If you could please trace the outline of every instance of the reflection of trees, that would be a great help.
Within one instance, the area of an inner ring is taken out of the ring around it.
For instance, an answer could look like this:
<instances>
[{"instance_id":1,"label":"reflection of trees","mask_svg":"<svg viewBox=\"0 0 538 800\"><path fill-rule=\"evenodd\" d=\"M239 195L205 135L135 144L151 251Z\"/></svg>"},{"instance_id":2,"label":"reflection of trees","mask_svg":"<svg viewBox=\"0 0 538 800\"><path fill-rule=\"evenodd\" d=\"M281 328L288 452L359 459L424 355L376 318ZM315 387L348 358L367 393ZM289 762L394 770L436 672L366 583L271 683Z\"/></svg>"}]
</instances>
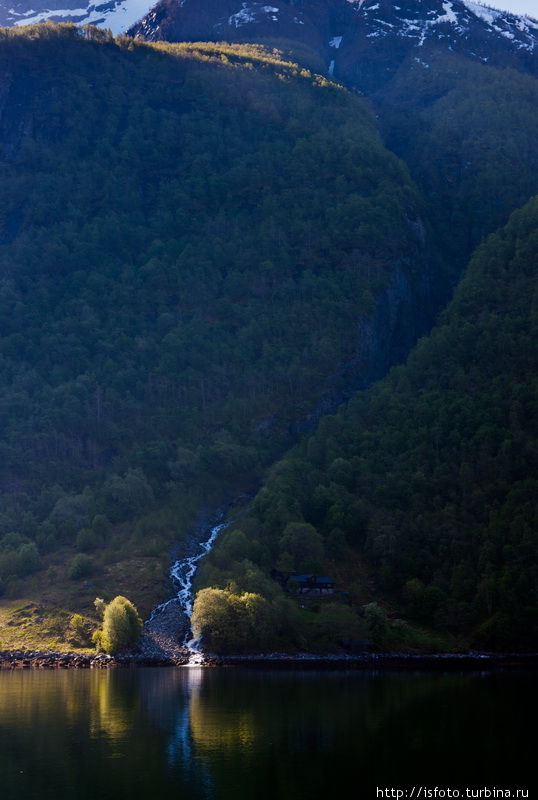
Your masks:
<instances>
[{"instance_id":1,"label":"reflection of trees","mask_svg":"<svg viewBox=\"0 0 538 800\"><path fill-rule=\"evenodd\" d=\"M136 703L126 702L126 698L121 690L121 683L116 680L117 676L115 672L106 670L104 671L92 671L86 690L88 695L85 699L85 705L89 710L89 725L90 735L95 737L104 734L113 742L121 742L128 735L132 722L134 709L138 703L138 697L133 698Z\"/></svg>"},{"instance_id":2,"label":"reflection of trees","mask_svg":"<svg viewBox=\"0 0 538 800\"><path fill-rule=\"evenodd\" d=\"M106 782L112 778L101 766L110 758L116 759L115 780L128 780L127 758L132 748L131 732L138 714L138 696L136 681L124 680L127 676L105 670L80 672L66 671L0 673L0 773L3 777L2 797L47 797L47 787L54 787L54 798L85 798L106 790Z\"/></svg>"},{"instance_id":3,"label":"reflection of trees","mask_svg":"<svg viewBox=\"0 0 538 800\"><path fill-rule=\"evenodd\" d=\"M256 712L249 708L226 707L208 704L198 691L191 697L189 719L191 737L197 751L206 755L216 752L220 753L224 750L250 750L255 746L257 738L262 732L258 727Z\"/></svg>"},{"instance_id":4,"label":"reflection of trees","mask_svg":"<svg viewBox=\"0 0 538 800\"><path fill-rule=\"evenodd\" d=\"M195 755L209 765L220 798L243 796L300 798L320 795L322 791L330 792L335 773L355 783L358 768L362 785L372 766L377 763L375 751L392 717L400 713L412 713L412 705L420 698L426 698L438 691L439 678L419 681L407 676L377 676L365 673L344 674L340 673L241 671L211 671L205 670L201 682L190 696L190 736ZM334 766L329 771L325 768L329 762Z\"/></svg>"},{"instance_id":5,"label":"reflection of trees","mask_svg":"<svg viewBox=\"0 0 538 800\"><path fill-rule=\"evenodd\" d=\"M515 716L521 733L535 718L531 700L523 705L522 697L532 698L532 677L507 675L405 674L199 669L126 670L90 672L0 673L0 770L3 796L86 800L90 798L183 796L193 800L235 800L239 797L296 800L333 793L334 781L368 791L372 785L430 775L438 781L463 778L462 764L469 761L476 777L483 776L489 759L488 776L518 774L524 786L526 766L533 763L533 738L515 734ZM472 762L466 756L470 746L474 752Z\"/></svg>"},{"instance_id":6,"label":"reflection of trees","mask_svg":"<svg viewBox=\"0 0 538 800\"><path fill-rule=\"evenodd\" d=\"M506 738L513 725L514 698L474 674L420 674L279 672L228 670L206 670L190 701L190 732L194 755L209 765L219 798L250 796L263 800L276 797L303 798L331 793L336 775L340 784L369 789L380 782L429 775L439 780L473 775L467 749L473 746L475 764L481 762L484 774L487 761L496 749L495 739ZM510 756L502 767L512 769L520 759L513 743L506 741L501 750ZM501 732L491 713L504 720ZM519 689L512 681L511 690L515 696ZM474 731L472 744L465 732Z\"/></svg>"},{"instance_id":7,"label":"reflection of trees","mask_svg":"<svg viewBox=\"0 0 538 800\"><path fill-rule=\"evenodd\" d=\"M206 670L202 681L190 695L190 720L192 740L200 750L207 753L222 748L242 750L254 749L267 739L277 740L285 737L288 745L299 751L315 744L321 747L335 745L343 735L350 741L370 741L372 736L383 729L388 717L405 709L420 698L441 689L440 679L416 681L412 677L397 675L380 677L366 673L354 673L278 672L228 670L210 673Z\"/></svg>"},{"instance_id":8,"label":"reflection of trees","mask_svg":"<svg viewBox=\"0 0 538 800\"><path fill-rule=\"evenodd\" d=\"M137 693L129 690L113 671L97 670L83 673L69 670L49 672L24 671L0 675L0 694L2 698L0 705L0 725L9 725L13 709L12 701L16 703L17 727L48 728L55 737L61 737L63 727L67 730L82 726L88 729L90 736L94 737L105 734L111 741L124 738L131 726Z\"/></svg>"}]
</instances>

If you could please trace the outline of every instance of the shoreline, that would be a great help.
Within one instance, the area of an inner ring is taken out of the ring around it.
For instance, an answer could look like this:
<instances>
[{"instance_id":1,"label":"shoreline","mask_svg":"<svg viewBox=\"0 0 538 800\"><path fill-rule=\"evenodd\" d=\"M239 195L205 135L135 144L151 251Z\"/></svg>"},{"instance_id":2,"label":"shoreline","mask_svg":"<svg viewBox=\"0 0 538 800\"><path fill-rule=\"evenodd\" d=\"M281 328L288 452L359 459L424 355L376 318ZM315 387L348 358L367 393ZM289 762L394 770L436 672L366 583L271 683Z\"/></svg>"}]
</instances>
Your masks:
<instances>
[{"instance_id":1,"label":"shoreline","mask_svg":"<svg viewBox=\"0 0 538 800\"><path fill-rule=\"evenodd\" d=\"M355 655L339 654L292 654L278 653L222 656L207 655L201 667L249 667L261 669L363 670L368 669L411 670L458 670L538 668L538 653L496 653L471 651L466 653L456 653L420 654L403 652L369 653ZM188 667L188 655L162 658L154 658L139 654L122 654L114 656L101 654L83 654L74 652L32 651L17 650L13 651L0 651L0 670L42 669L95 669L161 667Z\"/></svg>"},{"instance_id":2,"label":"shoreline","mask_svg":"<svg viewBox=\"0 0 538 800\"><path fill-rule=\"evenodd\" d=\"M175 658L171 657L167 658L149 657L139 654L123 654L114 656L103 654L93 654L69 652L14 650L16 651L0 651L0 671L5 670L33 669L37 670L66 669L108 669L122 667L182 666L188 659L183 657Z\"/></svg>"},{"instance_id":3,"label":"shoreline","mask_svg":"<svg viewBox=\"0 0 538 800\"><path fill-rule=\"evenodd\" d=\"M319 655L307 654L299 655L273 654L261 656L240 656L218 657L218 665L227 666L250 666L259 668L340 670L344 669L355 670L440 670L450 671L464 670L538 668L538 653L496 653L472 651L465 653L445 653L423 654L400 652L372 652L355 655Z\"/></svg>"}]
</instances>

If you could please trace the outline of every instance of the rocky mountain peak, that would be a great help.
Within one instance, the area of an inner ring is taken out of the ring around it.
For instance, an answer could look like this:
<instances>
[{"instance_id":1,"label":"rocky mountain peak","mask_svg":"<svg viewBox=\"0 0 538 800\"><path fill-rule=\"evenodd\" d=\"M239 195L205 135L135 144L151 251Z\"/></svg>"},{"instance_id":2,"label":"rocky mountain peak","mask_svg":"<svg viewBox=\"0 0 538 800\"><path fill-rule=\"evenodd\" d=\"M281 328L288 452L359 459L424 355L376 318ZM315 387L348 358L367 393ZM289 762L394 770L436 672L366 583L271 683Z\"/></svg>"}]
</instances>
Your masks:
<instances>
[{"instance_id":1,"label":"rocky mountain peak","mask_svg":"<svg viewBox=\"0 0 538 800\"><path fill-rule=\"evenodd\" d=\"M354 8L364 27L369 29L365 36L376 37L385 37L395 34L400 37L414 40L418 46L423 46L427 39L446 40L452 44L461 39L470 41L475 36L489 35L493 39L502 37L513 47L532 51L538 45L538 21L531 18L497 10L472 0L400 0L396 2L390 0L351 0L350 5Z\"/></svg>"},{"instance_id":2,"label":"rocky mountain peak","mask_svg":"<svg viewBox=\"0 0 538 800\"><path fill-rule=\"evenodd\" d=\"M538 74L538 21L488 7L472 0L333 0L276 0L270 4L264 1L238 0L162 0L144 19L129 31L135 37L150 40L221 40L297 44L311 48L325 63L327 72L366 91L379 88L405 58L412 57L425 68L429 67L428 54L431 49L458 52L472 59L504 67L508 66Z\"/></svg>"},{"instance_id":3,"label":"rocky mountain peak","mask_svg":"<svg viewBox=\"0 0 538 800\"><path fill-rule=\"evenodd\" d=\"M110 29L114 35L123 33L150 11L154 4L154 0L106 0L100 3L93 0L14 0L0 0L0 26L13 27L49 21L62 22L72 22L79 25L91 24Z\"/></svg>"}]
</instances>

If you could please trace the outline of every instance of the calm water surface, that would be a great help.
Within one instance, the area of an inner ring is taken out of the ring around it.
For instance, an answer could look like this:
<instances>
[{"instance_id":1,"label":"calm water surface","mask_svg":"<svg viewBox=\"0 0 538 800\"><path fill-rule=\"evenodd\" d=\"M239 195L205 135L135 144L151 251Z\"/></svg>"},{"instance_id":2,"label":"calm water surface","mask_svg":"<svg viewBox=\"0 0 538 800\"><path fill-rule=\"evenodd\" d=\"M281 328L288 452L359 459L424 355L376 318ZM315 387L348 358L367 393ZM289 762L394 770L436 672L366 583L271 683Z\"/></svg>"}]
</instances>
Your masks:
<instances>
[{"instance_id":1,"label":"calm water surface","mask_svg":"<svg viewBox=\"0 0 538 800\"><path fill-rule=\"evenodd\" d=\"M529 787L536 770L536 675L527 673L436 674L422 673L278 671L238 669L174 669L170 668L75 672L0 672L0 797L4 800L86 800L161 798L183 800L314 800L325 797L376 798L375 786L486 786Z\"/></svg>"}]
</instances>

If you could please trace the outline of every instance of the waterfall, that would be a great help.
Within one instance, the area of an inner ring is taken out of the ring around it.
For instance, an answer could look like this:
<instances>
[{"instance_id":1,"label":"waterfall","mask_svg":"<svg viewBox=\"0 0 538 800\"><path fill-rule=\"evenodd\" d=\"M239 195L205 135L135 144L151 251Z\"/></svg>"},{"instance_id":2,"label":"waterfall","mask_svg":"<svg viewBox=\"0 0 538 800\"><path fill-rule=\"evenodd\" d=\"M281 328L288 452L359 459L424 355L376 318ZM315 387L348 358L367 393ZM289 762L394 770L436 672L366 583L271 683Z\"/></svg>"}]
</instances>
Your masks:
<instances>
[{"instance_id":1,"label":"waterfall","mask_svg":"<svg viewBox=\"0 0 538 800\"><path fill-rule=\"evenodd\" d=\"M209 527L209 537L198 544L196 554L188 557L176 560L170 570L170 576L178 591L175 596L157 606L152 612L148 622L150 623L172 603L178 602L182 610L190 621L192 614L194 600L192 584L199 560L210 552L220 532L231 523L222 522ZM200 665L203 661L203 653L201 649L200 637L191 639L193 633L189 630L183 642L189 654L188 666Z\"/></svg>"}]
</instances>

